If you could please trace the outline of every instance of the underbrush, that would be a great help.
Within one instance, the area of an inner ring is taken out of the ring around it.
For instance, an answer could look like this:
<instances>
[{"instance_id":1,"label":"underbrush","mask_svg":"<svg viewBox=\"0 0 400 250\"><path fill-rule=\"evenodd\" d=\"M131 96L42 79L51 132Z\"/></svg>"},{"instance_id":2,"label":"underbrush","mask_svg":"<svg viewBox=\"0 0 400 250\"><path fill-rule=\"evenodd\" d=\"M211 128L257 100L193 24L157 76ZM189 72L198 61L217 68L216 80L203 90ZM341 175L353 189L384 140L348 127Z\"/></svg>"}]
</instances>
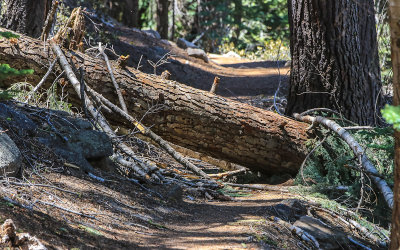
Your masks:
<instances>
[{"instance_id":1,"label":"underbrush","mask_svg":"<svg viewBox=\"0 0 400 250\"><path fill-rule=\"evenodd\" d=\"M251 46L245 49L240 49L232 42L228 42L224 43L219 47L219 51L221 54L225 54L231 51L234 52L244 58L252 60L265 60L269 61L282 60L290 60L290 51L289 46L287 43L280 40L270 40L266 41L262 44Z\"/></svg>"},{"instance_id":2,"label":"underbrush","mask_svg":"<svg viewBox=\"0 0 400 250\"><path fill-rule=\"evenodd\" d=\"M34 87L32 85L26 82L20 82L14 84L6 90L0 92L0 100L4 100L13 99L20 102L25 102L30 95L29 104L49 109L64 111L72 114L71 106L73 105L67 102L67 97L65 93L64 88L59 82L54 82L45 92L33 91Z\"/></svg>"},{"instance_id":3,"label":"underbrush","mask_svg":"<svg viewBox=\"0 0 400 250\"><path fill-rule=\"evenodd\" d=\"M318 138L309 141L307 146L310 151L318 145L320 140L326 139L313 153L302 170L297 175L295 183L307 186L311 186L301 192L314 197L324 198L335 201L336 203L344 206L353 211L359 210L369 219L386 227L390 221L390 212L383 198L376 192L376 188L368 176L360 172L357 159L348 145L336 135L321 127ZM355 139L365 150L368 157L374 165L380 174L387 182L390 187L393 187L394 147L393 128L387 127L385 128L375 128L371 130L365 130L349 131ZM363 200L359 206L361 195Z\"/></svg>"}]
</instances>

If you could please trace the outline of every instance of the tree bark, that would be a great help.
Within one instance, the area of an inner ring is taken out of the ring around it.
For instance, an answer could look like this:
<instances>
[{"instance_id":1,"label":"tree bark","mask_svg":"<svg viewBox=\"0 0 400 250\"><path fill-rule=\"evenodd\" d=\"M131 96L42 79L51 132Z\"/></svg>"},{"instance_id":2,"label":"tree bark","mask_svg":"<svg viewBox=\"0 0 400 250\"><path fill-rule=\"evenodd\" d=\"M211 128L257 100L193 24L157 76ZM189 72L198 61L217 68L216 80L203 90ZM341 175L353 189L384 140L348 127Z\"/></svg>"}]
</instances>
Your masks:
<instances>
[{"instance_id":1,"label":"tree bark","mask_svg":"<svg viewBox=\"0 0 400 250\"><path fill-rule=\"evenodd\" d=\"M156 18L157 26L157 30L159 33L162 39L168 39L168 26L169 28L168 21L168 16L169 0L158 0L157 3L157 14Z\"/></svg>"},{"instance_id":2,"label":"tree bark","mask_svg":"<svg viewBox=\"0 0 400 250\"><path fill-rule=\"evenodd\" d=\"M125 96L127 107L130 113L140 119L144 115L143 123L164 139L178 145L244 166L269 174L278 174L283 173L296 174L306 154L305 142L307 138L307 124L295 121L261 109L225 98L175 82L162 79L161 77L144 74L129 67L125 70L115 67L115 78ZM36 84L47 71L41 67L52 57L52 52L43 50L44 44L38 40L22 37L18 45L19 49L15 50L6 39L0 39L0 61L16 68L33 68L36 74L22 77L32 84ZM106 68L104 61L75 51L73 56L67 55L74 63L77 69L84 63L85 71L85 81L94 89L108 99L116 103L118 99ZM112 115L105 114L114 125L132 127L130 124L122 124L121 119L116 114ZM70 100L79 106L80 102L71 88ZM159 107L159 113L148 112L153 107Z\"/></svg>"},{"instance_id":3,"label":"tree bark","mask_svg":"<svg viewBox=\"0 0 400 250\"><path fill-rule=\"evenodd\" d=\"M400 105L400 28L399 24L400 20L400 0L389 0L389 10L390 20L392 52L393 80L393 105ZM396 250L400 248L400 132L395 129L395 172L394 177L395 181L394 186L394 208L392 212L392 221L391 240L390 249Z\"/></svg>"},{"instance_id":4,"label":"tree bark","mask_svg":"<svg viewBox=\"0 0 400 250\"><path fill-rule=\"evenodd\" d=\"M132 27L138 27L139 15L139 0L125 0L124 3L124 7L123 11L122 22L126 25Z\"/></svg>"},{"instance_id":5,"label":"tree bark","mask_svg":"<svg viewBox=\"0 0 400 250\"><path fill-rule=\"evenodd\" d=\"M287 114L299 113L308 109L319 107L331 108L339 111L347 118L361 125L370 125L378 123L379 110L383 101L379 93L381 87L374 13L374 0L353 1L343 0L330 1L316 0L288 0L289 18L291 37L291 51L292 61L290 79L290 87L288 99Z\"/></svg>"},{"instance_id":6,"label":"tree bark","mask_svg":"<svg viewBox=\"0 0 400 250\"><path fill-rule=\"evenodd\" d=\"M242 23L243 9L243 5L242 0L234 0L235 8L233 14L234 21L235 27L234 26L235 40L235 44L238 42L240 34L240 32L242 29Z\"/></svg>"},{"instance_id":7,"label":"tree bark","mask_svg":"<svg viewBox=\"0 0 400 250\"><path fill-rule=\"evenodd\" d=\"M47 14L51 5L51 0L6 0L6 9L3 15L0 20L0 24L1 26L27 35L33 37L40 37L44 23L46 19Z\"/></svg>"}]
</instances>

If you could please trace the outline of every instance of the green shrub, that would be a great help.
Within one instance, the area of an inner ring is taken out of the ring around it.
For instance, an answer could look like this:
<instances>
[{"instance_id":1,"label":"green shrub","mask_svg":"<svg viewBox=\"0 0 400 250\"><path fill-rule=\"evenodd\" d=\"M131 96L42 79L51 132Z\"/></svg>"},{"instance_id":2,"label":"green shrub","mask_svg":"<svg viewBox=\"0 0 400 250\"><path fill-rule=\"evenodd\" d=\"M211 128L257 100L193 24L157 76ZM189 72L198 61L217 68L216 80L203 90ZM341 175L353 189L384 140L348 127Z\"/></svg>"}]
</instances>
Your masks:
<instances>
[{"instance_id":1,"label":"green shrub","mask_svg":"<svg viewBox=\"0 0 400 250\"><path fill-rule=\"evenodd\" d=\"M327 137L324 143L316 149L307 162L302 175L301 172L296 176L296 184L302 184L313 185L313 192L332 198L348 207L356 207L358 201L360 197L361 180L358 168L358 161L350 148L338 135L334 134L326 129L321 128L319 138ZM388 127L384 128L376 128L372 130L359 130L355 132L349 131L355 139L365 150L367 155L378 171L385 179L389 185L393 185L394 159L394 147L393 128ZM375 211L374 216L378 216L380 220L386 222L383 218L389 219L386 204L383 199L374 192L370 187L375 188L368 178L365 178L367 186L365 189L367 193L364 206ZM349 187L347 191L343 193L326 190L326 186L345 186ZM308 147L310 152L318 143L319 139L309 140L307 147Z\"/></svg>"},{"instance_id":2,"label":"green shrub","mask_svg":"<svg viewBox=\"0 0 400 250\"><path fill-rule=\"evenodd\" d=\"M0 80L3 80L9 77L14 76L30 74L34 74L34 70L32 69L28 69L18 70L13 68L8 65L10 64L0 64Z\"/></svg>"}]
</instances>

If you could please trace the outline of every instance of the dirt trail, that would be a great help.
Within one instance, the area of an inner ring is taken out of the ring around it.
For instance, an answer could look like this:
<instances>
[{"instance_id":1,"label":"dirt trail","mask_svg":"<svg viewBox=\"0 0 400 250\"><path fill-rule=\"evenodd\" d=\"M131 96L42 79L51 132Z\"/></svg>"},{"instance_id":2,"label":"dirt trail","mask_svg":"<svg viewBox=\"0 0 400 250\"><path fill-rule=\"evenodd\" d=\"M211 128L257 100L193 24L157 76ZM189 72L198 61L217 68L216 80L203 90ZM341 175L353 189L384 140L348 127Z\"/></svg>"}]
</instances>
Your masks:
<instances>
[{"instance_id":1,"label":"dirt trail","mask_svg":"<svg viewBox=\"0 0 400 250\"><path fill-rule=\"evenodd\" d=\"M237 198L233 201L227 202L216 201L196 202L189 202L182 206L187 214L181 218L171 218L166 220L165 225L169 228L150 239L147 246L174 249L242 249L246 248L257 249L262 249L263 245L259 242L255 242L256 235L261 233L256 228L257 224L264 223L268 214L268 210L273 205L283 200L288 198L288 196L275 192L275 193L260 192L251 194L252 196Z\"/></svg>"},{"instance_id":2,"label":"dirt trail","mask_svg":"<svg viewBox=\"0 0 400 250\"><path fill-rule=\"evenodd\" d=\"M144 72L154 74L154 69L149 63L149 61L156 62L163 56L169 52L171 56L168 64L163 64L156 68L156 73L161 74L164 70L168 70L171 74L171 79L199 89L210 90L212 84L215 76L221 77L220 83L216 93L228 97L267 95L273 95L277 88L280 81L282 81L283 85L287 85L289 67L284 67L285 61L279 61L280 69L275 61L252 61L240 58L226 57L213 54L209 55L210 62L206 63L200 59L189 57L186 51L178 47L172 41L159 40L135 30L120 27L112 32L118 34L118 40L114 41L114 46L116 53L124 55L131 55L128 64L135 67L140 65L140 69ZM285 87L283 86L282 93L285 94Z\"/></svg>"}]
</instances>

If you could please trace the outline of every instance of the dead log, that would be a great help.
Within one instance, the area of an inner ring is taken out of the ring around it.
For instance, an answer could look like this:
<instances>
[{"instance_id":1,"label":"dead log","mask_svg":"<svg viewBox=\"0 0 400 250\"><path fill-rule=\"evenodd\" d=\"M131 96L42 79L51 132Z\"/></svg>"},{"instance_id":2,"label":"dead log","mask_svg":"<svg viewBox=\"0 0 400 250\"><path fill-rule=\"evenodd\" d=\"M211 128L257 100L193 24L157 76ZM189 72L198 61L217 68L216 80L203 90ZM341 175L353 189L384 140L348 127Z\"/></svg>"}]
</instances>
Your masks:
<instances>
[{"instance_id":1,"label":"dead log","mask_svg":"<svg viewBox=\"0 0 400 250\"><path fill-rule=\"evenodd\" d=\"M298 170L306 154L305 142L307 138L307 124L289 119L283 116L225 98L172 81L166 80L157 76L144 74L132 68L121 69L115 66L115 79L119 83L128 109L131 115L140 118L146 114L142 121L147 126L151 127L154 132L166 140L184 147L257 170L270 174L288 173L295 174ZM43 65L48 65L48 60L54 58L52 51L40 41L21 35L18 44L13 45L6 39L0 38L0 63L7 63L16 68L31 68L35 70L35 74L22 79L36 85L47 70ZM114 103L119 102L104 61L79 52L70 52L65 55L78 68L82 65L85 69L85 80L89 86ZM132 127L129 123L123 124L117 114L106 114L107 118L116 125ZM79 99L71 87L70 99L73 103L80 105ZM155 105L164 107L156 113L148 112Z\"/></svg>"}]
</instances>

